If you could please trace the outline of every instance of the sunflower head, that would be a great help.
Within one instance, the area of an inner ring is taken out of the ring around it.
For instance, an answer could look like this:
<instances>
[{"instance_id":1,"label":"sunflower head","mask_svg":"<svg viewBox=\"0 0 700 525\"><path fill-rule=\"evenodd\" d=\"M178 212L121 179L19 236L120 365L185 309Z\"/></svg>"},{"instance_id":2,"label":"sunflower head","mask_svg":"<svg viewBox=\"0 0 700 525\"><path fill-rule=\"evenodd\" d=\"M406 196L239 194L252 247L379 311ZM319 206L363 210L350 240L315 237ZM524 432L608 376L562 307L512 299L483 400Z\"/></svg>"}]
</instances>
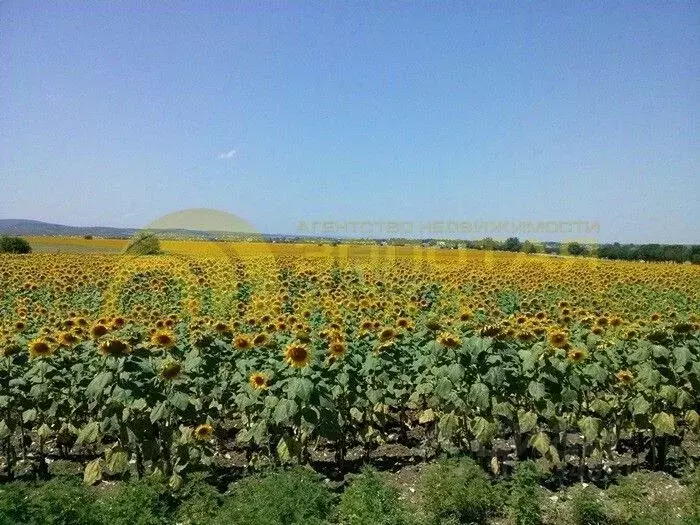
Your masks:
<instances>
[{"instance_id":1,"label":"sunflower head","mask_svg":"<svg viewBox=\"0 0 700 525\"><path fill-rule=\"evenodd\" d=\"M310 359L310 352L306 346L298 342L296 342L288 345L285 350L285 361L294 368L302 368L308 366Z\"/></svg>"},{"instance_id":2,"label":"sunflower head","mask_svg":"<svg viewBox=\"0 0 700 525\"><path fill-rule=\"evenodd\" d=\"M461 345L461 341L459 337L447 332L443 332L438 338L438 342L443 346L449 348L457 348Z\"/></svg>"},{"instance_id":3,"label":"sunflower head","mask_svg":"<svg viewBox=\"0 0 700 525\"><path fill-rule=\"evenodd\" d=\"M46 339L42 338L36 338L29 342L29 353L31 357L47 357L51 356L55 353L55 349Z\"/></svg>"},{"instance_id":4,"label":"sunflower head","mask_svg":"<svg viewBox=\"0 0 700 525\"><path fill-rule=\"evenodd\" d=\"M406 329L412 329L412 325L411 320L405 317L402 317L397 320L397 325L399 328Z\"/></svg>"},{"instance_id":5,"label":"sunflower head","mask_svg":"<svg viewBox=\"0 0 700 525\"><path fill-rule=\"evenodd\" d=\"M680 333L684 334L693 331L693 325L689 323L687 323L681 322L681 323L674 324L673 329L676 333Z\"/></svg>"},{"instance_id":6,"label":"sunflower head","mask_svg":"<svg viewBox=\"0 0 700 525\"><path fill-rule=\"evenodd\" d=\"M213 326L215 332L216 332L221 335L225 335L230 333L230 329L228 325L226 323L222 322L215 322Z\"/></svg>"},{"instance_id":7,"label":"sunflower head","mask_svg":"<svg viewBox=\"0 0 700 525\"><path fill-rule=\"evenodd\" d=\"M213 427L208 424L201 424L195 428L193 434L195 438L199 441L208 441L212 439L213 435Z\"/></svg>"},{"instance_id":8,"label":"sunflower head","mask_svg":"<svg viewBox=\"0 0 700 525\"><path fill-rule=\"evenodd\" d=\"M429 330L436 331L440 330L442 328L442 324L440 322L437 318L431 318L426 322L426 326Z\"/></svg>"},{"instance_id":9,"label":"sunflower head","mask_svg":"<svg viewBox=\"0 0 700 525\"><path fill-rule=\"evenodd\" d=\"M20 354L22 351L22 346L18 343L13 341L5 342L0 341L0 357L9 357Z\"/></svg>"},{"instance_id":10,"label":"sunflower head","mask_svg":"<svg viewBox=\"0 0 700 525\"><path fill-rule=\"evenodd\" d=\"M243 351L250 349L253 345L253 344L249 337L242 334L235 337L232 343L233 347L238 350Z\"/></svg>"},{"instance_id":11,"label":"sunflower head","mask_svg":"<svg viewBox=\"0 0 700 525\"><path fill-rule=\"evenodd\" d=\"M269 341L269 338L267 334L260 332L262 333L259 333L254 337L252 342L254 346L259 347L263 347L267 345Z\"/></svg>"},{"instance_id":12,"label":"sunflower head","mask_svg":"<svg viewBox=\"0 0 700 525\"><path fill-rule=\"evenodd\" d=\"M341 357L345 354L346 350L345 344L340 340L335 340L330 343L329 348L329 352L331 356L337 359Z\"/></svg>"},{"instance_id":13,"label":"sunflower head","mask_svg":"<svg viewBox=\"0 0 700 525\"><path fill-rule=\"evenodd\" d=\"M178 378L182 373L182 366L179 362L175 361L167 361L162 367L159 374L162 379L167 381L171 381Z\"/></svg>"},{"instance_id":14,"label":"sunflower head","mask_svg":"<svg viewBox=\"0 0 700 525\"><path fill-rule=\"evenodd\" d=\"M79 342L79 338L73 332L69 331L65 331L60 333L59 333L57 338L60 345L62 346L71 348L72 347Z\"/></svg>"},{"instance_id":15,"label":"sunflower head","mask_svg":"<svg viewBox=\"0 0 700 525\"><path fill-rule=\"evenodd\" d=\"M254 372L256 373L251 374L249 378L249 383L251 387L255 390L263 390L267 388L268 384L268 378L266 374L258 372Z\"/></svg>"},{"instance_id":16,"label":"sunflower head","mask_svg":"<svg viewBox=\"0 0 700 525\"><path fill-rule=\"evenodd\" d=\"M501 328L496 325L486 325L479 330L479 334L483 337L497 337L501 332Z\"/></svg>"},{"instance_id":17,"label":"sunflower head","mask_svg":"<svg viewBox=\"0 0 700 525\"><path fill-rule=\"evenodd\" d=\"M130 350L128 343L116 338L110 338L105 340L100 344L99 348L101 353L106 356L117 357L121 357L129 354Z\"/></svg>"},{"instance_id":18,"label":"sunflower head","mask_svg":"<svg viewBox=\"0 0 700 525\"><path fill-rule=\"evenodd\" d=\"M627 385L631 384L634 378L633 373L628 370L620 370L615 376L617 380L620 384Z\"/></svg>"},{"instance_id":19,"label":"sunflower head","mask_svg":"<svg viewBox=\"0 0 700 525\"><path fill-rule=\"evenodd\" d=\"M534 339L535 335L534 333L528 330L523 330L516 332L516 338L522 342L526 342L530 341Z\"/></svg>"},{"instance_id":20,"label":"sunflower head","mask_svg":"<svg viewBox=\"0 0 700 525\"><path fill-rule=\"evenodd\" d=\"M580 363L586 360L589 354L587 349L582 347L577 348L573 348L568 351L567 355L568 359L574 363Z\"/></svg>"},{"instance_id":21,"label":"sunflower head","mask_svg":"<svg viewBox=\"0 0 700 525\"><path fill-rule=\"evenodd\" d=\"M104 324L98 323L91 327L90 332L91 336L95 339L97 339L107 334L108 332L108 328Z\"/></svg>"},{"instance_id":22,"label":"sunflower head","mask_svg":"<svg viewBox=\"0 0 700 525\"><path fill-rule=\"evenodd\" d=\"M568 344L568 335L563 330L555 329L549 331L547 335L547 339L550 345L556 348L565 348Z\"/></svg>"},{"instance_id":23,"label":"sunflower head","mask_svg":"<svg viewBox=\"0 0 700 525\"><path fill-rule=\"evenodd\" d=\"M160 329L155 331L151 336L151 344L156 347L168 349L172 348L175 344L176 340L174 335L170 330Z\"/></svg>"},{"instance_id":24,"label":"sunflower head","mask_svg":"<svg viewBox=\"0 0 700 525\"><path fill-rule=\"evenodd\" d=\"M396 332L394 328L390 327L384 327L379 333L379 340L383 343L390 342L394 340L396 336Z\"/></svg>"},{"instance_id":25,"label":"sunflower head","mask_svg":"<svg viewBox=\"0 0 700 525\"><path fill-rule=\"evenodd\" d=\"M464 322L468 321L472 319L474 315L471 309L465 309L460 312L459 317L460 321Z\"/></svg>"}]
</instances>

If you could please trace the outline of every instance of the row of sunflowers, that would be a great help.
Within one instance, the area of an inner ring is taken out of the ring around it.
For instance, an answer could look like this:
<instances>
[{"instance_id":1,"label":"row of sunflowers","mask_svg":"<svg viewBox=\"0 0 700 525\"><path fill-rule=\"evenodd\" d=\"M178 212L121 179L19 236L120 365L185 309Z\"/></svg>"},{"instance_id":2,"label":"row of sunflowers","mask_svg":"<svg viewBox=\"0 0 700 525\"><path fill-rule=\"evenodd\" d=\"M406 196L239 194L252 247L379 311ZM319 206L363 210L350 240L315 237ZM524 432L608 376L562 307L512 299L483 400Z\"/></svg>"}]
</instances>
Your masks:
<instances>
[{"instance_id":1,"label":"row of sunflowers","mask_svg":"<svg viewBox=\"0 0 700 525\"><path fill-rule=\"evenodd\" d=\"M193 242L190 252L153 257L80 254L4 256L0 259L0 429L2 468L10 475L28 461L42 472L51 458L80 456L86 460L85 477L91 484L107 476L162 470L176 483L187 470L222 464L230 450L243 451L247 462L306 462L321 450L332 452L339 466L355 448L367 454L391 441L415 445L426 454L471 450L498 472L508 455L537 456L556 469L572 462L611 461L626 447L649 454L653 464L663 466L668 449L700 431L700 268L684 265L626 263L469 251L256 245L221 246L219 254L198 253Z\"/></svg>"}]
</instances>

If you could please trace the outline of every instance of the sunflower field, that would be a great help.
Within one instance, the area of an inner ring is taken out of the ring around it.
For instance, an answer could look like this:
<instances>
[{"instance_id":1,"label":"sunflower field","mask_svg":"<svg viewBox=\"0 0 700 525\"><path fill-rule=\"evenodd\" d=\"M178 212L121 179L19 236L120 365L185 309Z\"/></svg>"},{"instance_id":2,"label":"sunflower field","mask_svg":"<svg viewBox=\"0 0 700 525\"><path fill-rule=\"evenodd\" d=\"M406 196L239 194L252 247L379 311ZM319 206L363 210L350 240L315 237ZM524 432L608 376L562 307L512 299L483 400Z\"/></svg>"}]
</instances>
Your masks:
<instances>
[{"instance_id":1,"label":"sunflower field","mask_svg":"<svg viewBox=\"0 0 700 525\"><path fill-rule=\"evenodd\" d=\"M370 457L391 443L413 448L425 457L458 452L470 454L497 475L511 459L537 458L555 473L619 467L621 460L663 469L668 460L697 461L684 443L697 441L700 420L700 266L632 263L565 257L404 247L291 245L165 241L166 255L136 257L106 253L0 255L0 468L8 477L27 467L45 474L51 461L65 457L82 461L86 483L162 471L177 486L191 470L219 468L236 453L247 465L305 463L326 455L341 468L350 456Z\"/></svg>"}]
</instances>

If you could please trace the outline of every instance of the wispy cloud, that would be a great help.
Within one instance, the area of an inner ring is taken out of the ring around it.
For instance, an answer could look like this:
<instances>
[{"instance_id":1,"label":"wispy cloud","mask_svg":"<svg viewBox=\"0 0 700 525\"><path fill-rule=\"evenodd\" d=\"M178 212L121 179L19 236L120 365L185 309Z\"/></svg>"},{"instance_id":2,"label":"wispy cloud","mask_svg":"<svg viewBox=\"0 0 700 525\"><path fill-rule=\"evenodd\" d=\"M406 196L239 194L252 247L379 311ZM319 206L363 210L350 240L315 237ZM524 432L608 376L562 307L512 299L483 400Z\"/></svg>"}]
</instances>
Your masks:
<instances>
[{"instance_id":1,"label":"wispy cloud","mask_svg":"<svg viewBox=\"0 0 700 525\"><path fill-rule=\"evenodd\" d=\"M230 151L223 153L219 154L218 157L219 159L228 160L232 159L234 158L236 154L236 150L230 150Z\"/></svg>"}]
</instances>

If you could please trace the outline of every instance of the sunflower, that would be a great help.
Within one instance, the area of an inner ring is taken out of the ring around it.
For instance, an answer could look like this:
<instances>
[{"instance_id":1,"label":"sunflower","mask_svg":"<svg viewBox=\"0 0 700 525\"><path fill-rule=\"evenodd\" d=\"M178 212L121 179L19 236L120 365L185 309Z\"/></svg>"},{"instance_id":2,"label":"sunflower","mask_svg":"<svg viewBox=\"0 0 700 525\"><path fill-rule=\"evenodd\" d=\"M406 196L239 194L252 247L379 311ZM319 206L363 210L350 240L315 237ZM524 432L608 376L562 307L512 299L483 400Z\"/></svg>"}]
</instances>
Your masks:
<instances>
[{"instance_id":1,"label":"sunflower","mask_svg":"<svg viewBox=\"0 0 700 525\"><path fill-rule=\"evenodd\" d=\"M689 323L678 323L673 326L673 330L677 333L688 333L692 331L693 331L693 325Z\"/></svg>"},{"instance_id":2,"label":"sunflower","mask_svg":"<svg viewBox=\"0 0 700 525\"><path fill-rule=\"evenodd\" d=\"M161 329L154 332L151 337L150 341L153 346L169 349L175 345L175 338L174 334L170 331Z\"/></svg>"},{"instance_id":3,"label":"sunflower","mask_svg":"<svg viewBox=\"0 0 700 525\"><path fill-rule=\"evenodd\" d=\"M45 357L52 356L55 352L55 348L51 345L44 339L40 338L36 338L29 342L29 353L31 357Z\"/></svg>"},{"instance_id":4,"label":"sunflower","mask_svg":"<svg viewBox=\"0 0 700 525\"><path fill-rule=\"evenodd\" d=\"M99 349L102 354L106 356L117 357L121 357L129 354L130 350L128 343L116 338L111 338L105 340L100 344Z\"/></svg>"},{"instance_id":5,"label":"sunflower","mask_svg":"<svg viewBox=\"0 0 700 525\"><path fill-rule=\"evenodd\" d=\"M194 431L194 436L196 440L203 441L208 441L212 439L213 435L213 427L208 424L203 424L196 427Z\"/></svg>"},{"instance_id":6,"label":"sunflower","mask_svg":"<svg viewBox=\"0 0 700 525\"><path fill-rule=\"evenodd\" d=\"M344 343L340 340L335 340L330 343L329 348L329 352L331 356L337 359L341 357L345 354L346 350Z\"/></svg>"},{"instance_id":7,"label":"sunflower","mask_svg":"<svg viewBox=\"0 0 700 525\"><path fill-rule=\"evenodd\" d=\"M624 385L628 385L632 383L634 377L631 371L627 370L620 370L615 376L618 382Z\"/></svg>"},{"instance_id":8,"label":"sunflower","mask_svg":"<svg viewBox=\"0 0 700 525\"><path fill-rule=\"evenodd\" d=\"M266 346L269 341L267 334L263 333L258 333L253 339L253 345L257 347L262 347Z\"/></svg>"},{"instance_id":9,"label":"sunflower","mask_svg":"<svg viewBox=\"0 0 700 525\"><path fill-rule=\"evenodd\" d=\"M460 338L452 334L447 332L443 332L438 338L438 342L443 346L450 348L457 348L461 346L461 342Z\"/></svg>"},{"instance_id":10,"label":"sunflower","mask_svg":"<svg viewBox=\"0 0 700 525\"><path fill-rule=\"evenodd\" d=\"M300 343L291 343L286 347L284 355L285 355L285 360L290 365L296 368L302 368L307 366L310 361L310 353L307 347Z\"/></svg>"},{"instance_id":11,"label":"sunflower","mask_svg":"<svg viewBox=\"0 0 700 525\"><path fill-rule=\"evenodd\" d=\"M394 340L396 336L396 332L393 328L389 327L385 327L380 331L379 336L379 340L383 343L390 342Z\"/></svg>"},{"instance_id":12,"label":"sunflower","mask_svg":"<svg viewBox=\"0 0 700 525\"><path fill-rule=\"evenodd\" d=\"M462 311L461 311L459 315L459 317L460 321L464 322L468 321L473 318L473 313L470 309L466 309Z\"/></svg>"},{"instance_id":13,"label":"sunflower","mask_svg":"<svg viewBox=\"0 0 700 525\"><path fill-rule=\"evenodd\" d=\"M11 342L4 343L0 340L0 357L10 357L18 354L22 352L22 347L19 343L11 341Z\"/></svg>"},{"instance_id":14,"label":"sunflower","mask_svg":"<svg viewBox=\"0 0 700 525\"><path fill-rule=\"evenodd\" d=\"M72 332L68 331L65 331L58 334L58 341L60 345L67 347L72 347L79 342L79 338Z\"/></svg>"},{"instance_id":15,"label":"sunflower","mask_svg":"<svg viewBox=\"0 0 700 525\"><path fill-rule=\"evenodd\" d=\"M397 320L397 326L400 328L404 329L408 329L412 328L412 325L411 320L405 317L402 317Z\"/></svg>"},{"instance_id":16,"label":"sunflower","mask_svg":"<svg viewBox=\"0 0 700 525\"><path fill-rule=\"evenodd\" d=\"M547 339L550 345L556 348L565 348L568 344L568 335L563 330L555 329L551 330L547 333Z\"/></svg>"},{"instance_id":17,"label":"sunflower","mask_svg":"<svg viewBox=\"0 0 700 525\"><path fill-rule=\"evenodd\" d=\"M370 320L363 320L360 325L361 329L367 331L371 330L373 327L373 322Z\"/></svg>"},{"instance_id":18,"label":"sunflower","mask_svg":"<svg viewBox=\"0 0 700 525\"><path fill-rule=\"evenodd\" d=\"M268 383L268 379L267 375L259 372L254 372L256 373L251 374L249 378L249 383L252 388L256 390L263 390L267 388Z\"/></svg>"},{"instance_id":19,"label":"sunflower","mask_svg":"<svg viewBox=\"0 0 700 525\"><path fill-rule=\"evenodd\" d=\"M232 345L235 349L243 351L247 350L251 348L253 344L248 336L241 334L234 338Z\"/></svg>"},{"instance_id":20,"label":"sunflower","mask_svg":"<svg viewBox=\"0 0 700 525\"><path fill-rule=\"evenodd\" d=\"M167 361L162 367L160 372L160 376L163 380L170 381L178 378L182 373L182 366L179 362L175 361Z\"/></svg>"},{"instance_id":21,"label":"sunflower","mask_svg":"<svg viewBox=\"0 0 700 525\"><path fill-rule=\"evenodd\" d=\"M213 324L214 331L221 335L229 335L231 332L230 328L226 323L222 322L218 322Z\"/></svg>"},{"instance_id":22,"label":"sunflower","mask_svg":"<svg viewBox=\"0 0 700 525\"><path fill-rule=\"evenodd\" d=\"M574 363L580 363L584 361L588 358L588 349L582 348L576 348L570 349L567 355L568 359Z\"/></svg>"},{"instance_id":23,"label":"sunflower","mask_svg":"<svg viewBox=\"0 0 700 525\"><path fill-rule=\"evenodd\" d=\"M516 332L516 338L521 341L524 342L530 341L534 339L535 335L533 332L526 330L523 330Z\"/></svg>"},{"instance_id":24,"label":"sunflower","mask_svg":"<svg viewBox=\"0 0 700 525\"><path fill-rule=\"evenodd\" d=\"M501 334L501 328L496 325L486 325L479 330L479 334L483 337L495 337Z\"/></svg>"},{"instance_id":25,"label":"sunflower","mask_svg":"<svg viewBox=\"0 0 700 525\"><path fill-rule=\"evenodd\" d=\"M103 324L100 323L93 325L90 330L91 335L94 339L98 339L108 333L108 328Z\"/></svg>"},{"instance_id":26,"label":"sunflower","mask_svg":"<svg viewBox=\"0 0 700 525\"><path fill-rule=\"evenodd\" d=\"M426 322L426 326L429 330L436 331L440 330L442 327L442 325L439 320L435 318L431 318Z\"/></svg>"}]
</instances>

